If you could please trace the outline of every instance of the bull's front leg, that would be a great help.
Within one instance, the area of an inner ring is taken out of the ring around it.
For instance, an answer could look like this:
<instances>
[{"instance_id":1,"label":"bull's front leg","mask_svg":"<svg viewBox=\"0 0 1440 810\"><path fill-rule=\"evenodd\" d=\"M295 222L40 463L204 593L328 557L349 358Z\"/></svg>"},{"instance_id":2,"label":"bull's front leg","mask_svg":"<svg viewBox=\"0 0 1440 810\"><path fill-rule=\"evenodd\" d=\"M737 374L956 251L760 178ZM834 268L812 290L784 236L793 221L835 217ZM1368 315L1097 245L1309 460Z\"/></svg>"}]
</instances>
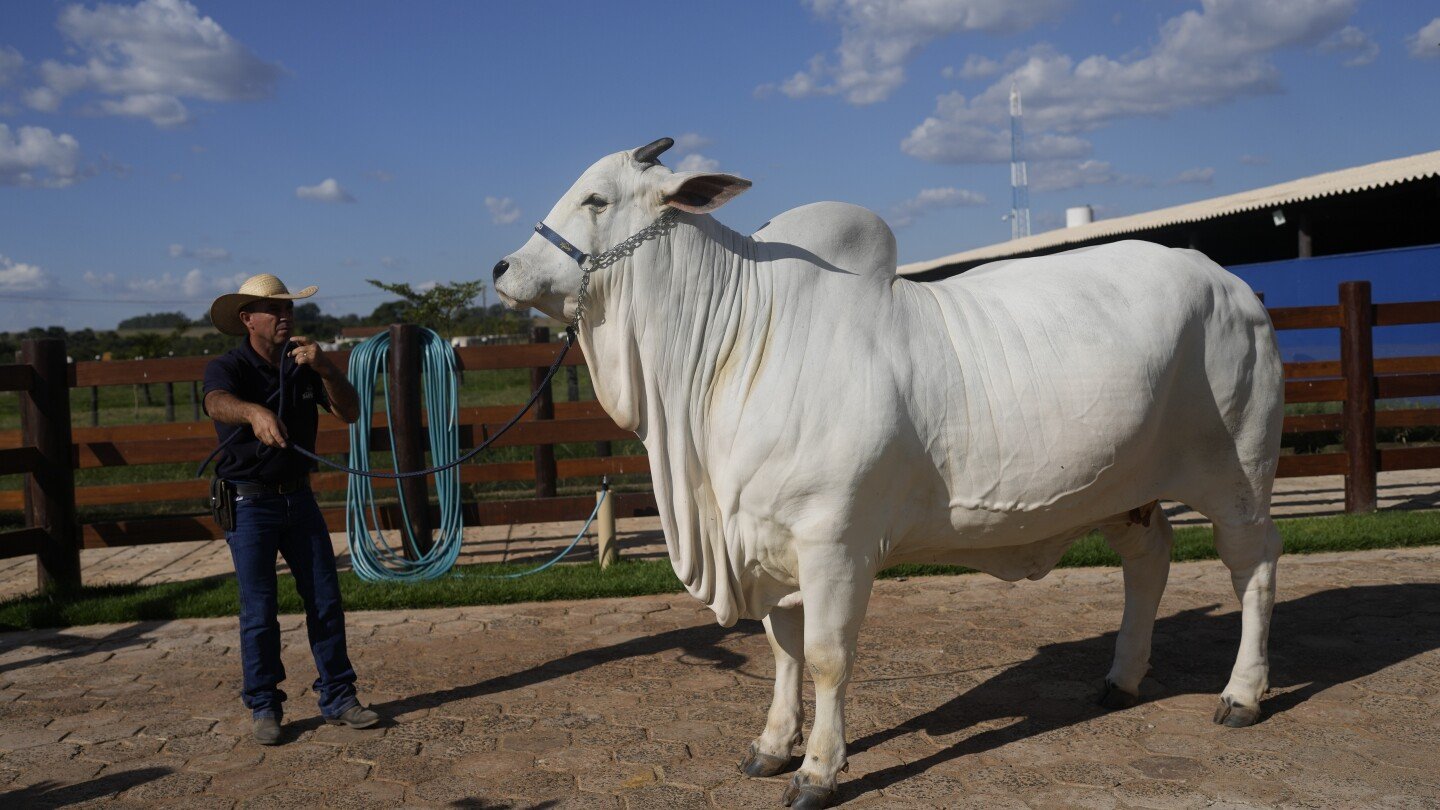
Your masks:
<instances>
[{"instance_id":1,"label":"bull's front leg","mask_svg":"<svg viewBox=\"0 0 1440 810\"><path fill-rule=\"evenodd\" d=\"M796 810L811 810L825 806L835 794L838 773L847 766L844 712L845 694L853 666L859 631L868 605L874 572L870 566L849 556L843 548L800 549L800 588L805 606L804 655L814 683L816 696L815 716L803 763L784 793L784 803Z\"/></svg>"},{"instance_id":2,"label":"bull's front leg","mask_svg":"<svg viewBox=\"0 0 1440 810\"><path fill-rule=\"evenodd\" d=\"M774 694L765 730L752 744L740 767L746 775L757 777L773 776L783 771L789 763L793 746L800 743L804 712L801 694L804 660L804 607L798 605L791 607L775 607L763 620L775 659L775 675Z\"/></svg>"}]
</instances>

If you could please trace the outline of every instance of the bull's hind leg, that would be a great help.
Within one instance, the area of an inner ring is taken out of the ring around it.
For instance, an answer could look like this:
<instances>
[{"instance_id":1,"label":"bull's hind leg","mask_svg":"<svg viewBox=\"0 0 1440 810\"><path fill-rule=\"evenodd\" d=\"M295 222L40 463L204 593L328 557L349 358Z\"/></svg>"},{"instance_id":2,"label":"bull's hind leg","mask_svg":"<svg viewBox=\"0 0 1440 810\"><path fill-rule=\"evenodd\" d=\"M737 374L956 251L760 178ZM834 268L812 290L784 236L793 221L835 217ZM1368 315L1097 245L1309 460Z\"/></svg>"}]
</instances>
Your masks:
<instances>
[{"instance_id":1,"label":"bull's hind leg","mask_svg":"<svg viewBox=\"0 0 1440 810\"><path fill-rule=\"evenodd\" d=\"M775 678L774 693L765 730L751 745L739 768L747 775L757 777L772 776L784 770L790 759L792 747L800 742L804 712L801 694L804 660L804 607L773 608L763 620L775 659Z\"/></svg>"},{"instance_id":2,"label":"bull's hind leg","mask_svg":"<svg viewBox=\"0 0 1440 810\"><path fill-rule=\"evenodd\" d=\"M843 548L811 549L800 551L800 587L804 604L804 656L812 676L816 695L815 716L803 763L784 793L783 803L797 810L811 810L825 806L836 791L837 775L847 764L844 713L845 693L851 674L859 633L873 585L873 569L850 557Z\"/></svg>"},{"instance_id":3,"label":"bull's hind leg","mask_svg":"<svg viewBox=\"0 0 1440 810\"><path fill-rule=\"evenodd\" d=\"M1122 559L1125 596L1124 612L1116 643L1115 656L1100 699L1101 705L1112 710L1133 707L1139 700L1140 683L1149 669L1153 629L1159 603L1167 583L1171 556L1172 530L1162 510L1156 509L1150 517L1148 527L1140 523L1105 528L1103 532L1109 545Z\"/></svg>"},{"instance_id":4,"label":"bull's hind leg","mask_svg":"<svg viewBox=\"0 0 1440 810\"><path fill-rule=\"evenodd\" d=\"M1259 717L1260 699L1268 687L1268 631L1274 601L1276 564L1281 548L1281 538L1272 520L1265 518L1263 522L1250 524L1215 522L1215 541L1220 557L1231 573L1232 582L1242 607L1242 628L1240 646L1230 679L1221 696L1213 721L1232 727L1252 725Z\"/></svg>"}]
</instances>

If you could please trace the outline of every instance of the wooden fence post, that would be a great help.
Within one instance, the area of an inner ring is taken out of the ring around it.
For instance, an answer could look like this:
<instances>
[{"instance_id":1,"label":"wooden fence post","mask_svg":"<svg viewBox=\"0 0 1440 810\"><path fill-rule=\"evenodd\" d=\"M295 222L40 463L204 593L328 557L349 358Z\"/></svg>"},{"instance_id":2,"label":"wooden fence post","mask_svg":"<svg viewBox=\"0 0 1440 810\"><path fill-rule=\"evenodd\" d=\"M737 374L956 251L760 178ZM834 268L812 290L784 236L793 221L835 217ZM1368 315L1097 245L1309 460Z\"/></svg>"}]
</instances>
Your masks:
<instances>
[{"instance_id":1,"label":"wooden fence post","mask_svg":"<svg viewBox=\"0 0 1440 810\"><path fill-rule=\"evenodd\" d=\"M99 386L91 386L91 422L92 426L99 426L100 422L99 407Z\"/></svg>"},{"instance_id":2,"label":"wooden fence post","mask_svg":"<svg viewBox=\"0 0 1440 810\"><path fill-rule=\"evenodd\" d=\"M39 468L27 476L24 496L26 526L45 528L50 535L37 557L37 583L40 590L77 587L81 584L79 528L75 512L74 462L66 348L63 340L55 338L27 339L22 343L21 361L33 368L33 383L30 390L21 393L22 443L37 449L43 461Z\"/></svg>"},{"instance_id":3,"label":"wooden fence post","mask_svg":"<svg viewBox=\"0 0 1440 810\"><path fill-rule=\"evenodd\" d=\"M173 382L167 382L165 385L165 416L166 422L175 422L175 399Z\"/></svg>"},{"instance_id":4,"label":"wooden fence post","mask_svg":"<svg viewBox=\"0 0 1440 810\"><path fill-rule=\"evenodd\" d=\"M192 421L201 421L201 408L200 385L200 381L191 381L191 388Z\"/></svg>"},{"instance_id":5,"label":"wooden fence post","mask_svg":"<svg viewBox=\"0 0 1440 810\"><path fill-rule=\"evenodd\" d=\"M553 445L543 444L534 446L534 458L536 477L536 496L541 498L554 497L557 493L557 470ZM551 382L546 382L535 405L534 416L535 420L552 420L554 416L554 402ZM531 383L532 391L541 388L541 383L545 381L546 368L532 368L531 373ZM549 329L545 327L534 327L532 331L532 343L549 343Z\"/></svg>"},{"instance_id":6,"label":"wooden fence post","mask_svg":"<svg viewBox=\"0 0 1440 810\"><path fill-rule=\"evenodd\" d=\"M426 468L427 433L422 421L422 367L420 328L412 324L392 324L389 328L390 343L388 361L391 420L389 426L396 467L403 472ZM403 546L408 559L417 560L433 547L432 528L429 511L429 495L426 477L416 476L398 480L398 487L405 500L408 524L413 540L407 538Z\"/></svg>"},{"instance_id":7,"label":"wooden fence post","mask_svg":"<svg viewBox=\"0 0 1440 810\"><path fill-rule=\"evenodd\" d=\"M1344 405L1344 439L1348 465L1345 482L1345 507L1347 512L1371 512L1377 508L1377 455L1375 441L1375 399L1376 385L1374 376L1373 337L1374 310L1371 300L1371 284L1367 281L1350 281L1340 284L1340 303L1342 312L1341 345L1341 369L1346 382L1346 399Z\"/></svg>"},{"instance_id":8,"label":"wooden fence post","mask_svg":"<svg viewBox=\"0 0 1440 810\"><path fill-rule=\"evenodd\" d=\"M615 541L616 530L613 494L609 489L608 478L603 478L601 489L597 494L598 508L596 517L597 555L602 570L606 569L619 560L618 547Z\"/></svg>"}]
</instances>

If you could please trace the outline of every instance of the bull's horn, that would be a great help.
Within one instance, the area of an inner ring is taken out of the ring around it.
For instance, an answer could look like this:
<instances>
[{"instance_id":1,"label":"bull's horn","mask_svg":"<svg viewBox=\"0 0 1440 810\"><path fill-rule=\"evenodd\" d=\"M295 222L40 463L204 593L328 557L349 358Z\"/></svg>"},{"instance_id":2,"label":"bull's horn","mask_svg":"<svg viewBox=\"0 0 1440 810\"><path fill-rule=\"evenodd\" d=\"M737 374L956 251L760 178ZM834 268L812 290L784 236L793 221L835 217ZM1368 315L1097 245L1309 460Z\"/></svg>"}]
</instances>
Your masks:
<instances>
[{"instance_id":1,"label":"bull's horn","mask_svg":"<svg viewBox=\"0 0 1440 810\"><path fill-rule=\"evenodd\" d=\"M634 160L640 163L657 163L660 155L674 145L674 140L668 137L659 139L651 143L636 149L632 154Z\"/></svg>"}]
</instances>

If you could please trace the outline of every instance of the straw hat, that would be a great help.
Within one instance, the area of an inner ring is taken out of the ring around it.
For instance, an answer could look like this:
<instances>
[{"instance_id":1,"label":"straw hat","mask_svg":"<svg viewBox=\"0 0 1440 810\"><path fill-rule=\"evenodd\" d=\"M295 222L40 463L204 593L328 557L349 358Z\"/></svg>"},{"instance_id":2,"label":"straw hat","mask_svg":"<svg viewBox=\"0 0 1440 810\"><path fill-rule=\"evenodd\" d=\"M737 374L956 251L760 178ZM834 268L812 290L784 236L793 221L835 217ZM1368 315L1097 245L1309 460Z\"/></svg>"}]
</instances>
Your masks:
<instances>
[{"instance_id":1,"label":"straw hat","mask_svg":"<svg viewBox=\"0 0 1440 810\"><path fill-rule=\"evenodd\" d=\"M283 282L274 275L266 273L250 277L242 285L237 293L221 295L212 304L210 311L211 322L221 333L242 336L248 332L239 317L239 309L255 301L265 299L292 300L308 298L317 292L318 287L313 285L292 294Z\"/></svg>"}]
</instances>

